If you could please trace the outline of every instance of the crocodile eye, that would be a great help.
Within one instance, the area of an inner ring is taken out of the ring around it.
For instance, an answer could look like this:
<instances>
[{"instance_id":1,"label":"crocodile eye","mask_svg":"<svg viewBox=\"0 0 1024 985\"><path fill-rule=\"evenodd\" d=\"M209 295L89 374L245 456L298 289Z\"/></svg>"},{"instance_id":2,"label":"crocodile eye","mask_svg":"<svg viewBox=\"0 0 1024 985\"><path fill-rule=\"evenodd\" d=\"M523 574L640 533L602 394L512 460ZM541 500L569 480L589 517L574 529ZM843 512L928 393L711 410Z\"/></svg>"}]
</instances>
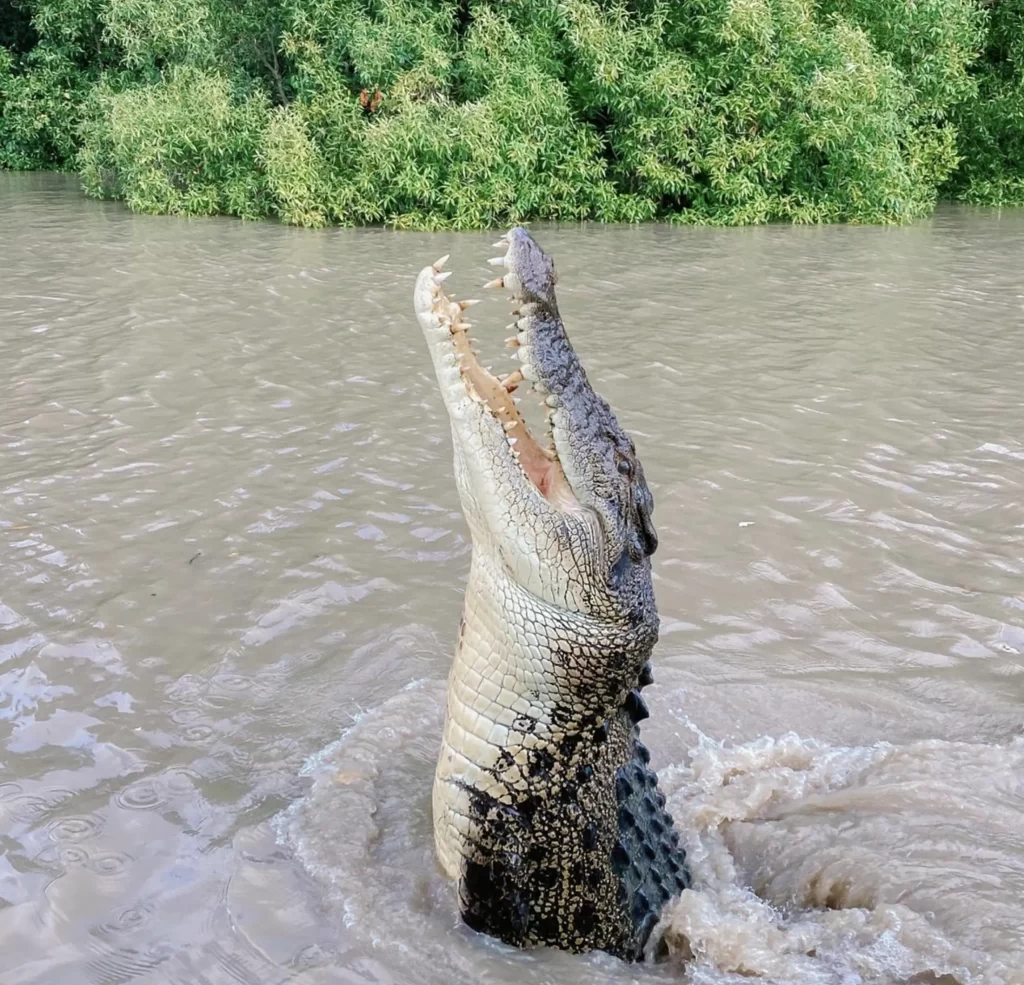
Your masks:
<instances>
[{"instance_id":1,"label":"crocodile eye","mask_svg":"<svg viewBox=\"0 0 1024 985\"><path fill-rule=\"evenodd\" d=\"M620 474L627 477L631 476L633 472L633 467L631 462L623 458L619 458L617 465L617 469Z\"/></svg>"}]
</instances>

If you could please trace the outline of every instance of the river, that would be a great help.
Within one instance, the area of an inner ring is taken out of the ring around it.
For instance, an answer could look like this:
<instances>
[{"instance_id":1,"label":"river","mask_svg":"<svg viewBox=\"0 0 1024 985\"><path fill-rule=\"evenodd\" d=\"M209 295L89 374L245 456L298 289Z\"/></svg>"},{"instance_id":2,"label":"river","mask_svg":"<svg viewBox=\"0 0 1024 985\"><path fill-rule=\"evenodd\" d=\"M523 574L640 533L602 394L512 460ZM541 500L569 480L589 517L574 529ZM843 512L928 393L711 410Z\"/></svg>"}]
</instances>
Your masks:
<instances>
[{"instance_id":1,"label":"river","mask_svg":"<svg viewBox=\"0 0 1024 985\"><path fill-rule=\"evenodd\" d=\"M0 972L2 985L371 985L567 985L688 982L694 985L1017 985L1024 972L1024 213L947 208L909 228L536 227L535 234L559 265L561 306L578 353L636 443L656 500L655 585L663 624L643 731L689 852L696 883L663 920L674 960L658 967L626 966L607 957L515 952L466 930L432 857L428 796L470 548L452 476L449 427L410 302L420 267L448 251L459 297L476 293L495 234L419 234L142 216L82 197L70 177L0 174ZM507 312L499 299L474 309L475 333L498 360Z\"/></svg>"}]
</instances>

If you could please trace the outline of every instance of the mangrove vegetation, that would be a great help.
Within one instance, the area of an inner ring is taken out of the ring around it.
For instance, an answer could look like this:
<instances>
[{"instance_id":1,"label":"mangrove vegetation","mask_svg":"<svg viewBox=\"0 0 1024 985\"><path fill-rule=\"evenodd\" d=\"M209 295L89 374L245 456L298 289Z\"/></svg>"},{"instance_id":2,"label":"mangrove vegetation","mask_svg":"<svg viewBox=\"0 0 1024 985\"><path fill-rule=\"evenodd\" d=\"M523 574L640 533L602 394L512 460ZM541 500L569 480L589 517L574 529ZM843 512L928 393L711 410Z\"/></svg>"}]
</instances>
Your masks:
<instances>
[{"instance_id":1,"label":"mangrove vegetation","mask_svg":"<svg viewBox=\"0 0 1024 985\"><path fill-rule=\"evenodd\" d=\"M927 214L941 197L988 204L1024 204L1024 0L0 0L0 168L74 170L90 196L119 199L143 212L273 217L301 225L386 223L403 228L474 228L542 218L636 221L658 218L691 223L898 222Z\"/></svg>"}]
</instances>

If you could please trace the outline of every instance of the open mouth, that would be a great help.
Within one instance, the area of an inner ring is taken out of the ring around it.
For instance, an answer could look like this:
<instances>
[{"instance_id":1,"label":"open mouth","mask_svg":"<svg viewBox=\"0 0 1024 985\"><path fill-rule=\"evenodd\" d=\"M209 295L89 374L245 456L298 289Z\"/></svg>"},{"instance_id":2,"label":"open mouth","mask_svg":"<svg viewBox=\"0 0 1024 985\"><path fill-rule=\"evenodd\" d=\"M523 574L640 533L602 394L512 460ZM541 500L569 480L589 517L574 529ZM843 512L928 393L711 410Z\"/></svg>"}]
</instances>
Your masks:
<instances>
[{"instance_id":1,"label":"open mouth","mask_svg":"<svg viewBox=\"0 0 1024 985\"><path fill-rule=\"evenodd\" d=\"M551 435L551 410L545 405L548 432L542 444L531 432L517 405L520 398L512 396L517 391L534 392L544 400L535 383L525 377L520 368L500 377L481 364L474 349L469 332L472 325L464 316L467 309L478 302L474 300L457 301L447 296L441 285L452 273L443 269L448 259L447 255L433 263L432 311L441 326L449 331L460 375L469 397L486 408L501 425L513 457L529 480L544 497L563 508L576 501L560 464ZM528 343L525 319L519 321L520 311L513 308L515 334L505 341L515 358L520 347ZM483 285L488 288L517 290L515 274L508 272ZM506 265L505 257L490 260L491 265ZM495 246L509 247L505 238Z\"/></svg>"}]
</instances>

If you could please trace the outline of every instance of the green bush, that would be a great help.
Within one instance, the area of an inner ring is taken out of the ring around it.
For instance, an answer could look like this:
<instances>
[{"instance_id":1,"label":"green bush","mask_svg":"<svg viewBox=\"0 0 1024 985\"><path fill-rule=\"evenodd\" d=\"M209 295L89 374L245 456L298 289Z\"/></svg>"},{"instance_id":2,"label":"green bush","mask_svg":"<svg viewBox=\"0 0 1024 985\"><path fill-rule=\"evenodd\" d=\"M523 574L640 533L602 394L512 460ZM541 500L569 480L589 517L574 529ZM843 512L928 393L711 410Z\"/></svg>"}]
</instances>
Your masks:
<instances>
[{"instance_id":1,"label":"green bush","mask_svg":"<svg viewBox=\"0 0 1024 985\"><path fill-rule=\"evenodd\" d=\"M474 228L539 218L633 221L656 218L714 224L790 221L900 222L929 212L941 189L971 201L1022 201L1024 192L1024 0L667 0L206 0L17 0L20 20L0 40L0 167L78 167L88 194L121 198L137 211L274 217L301 225L380 223L419 228Z\"/></svg>"},{"instance_id":2,"label":"green bush","mask_svg":"<svg viewBox=\"0 0 1024 985\"><path fill-rule=\"evenodd\" d=\"M983 57L974 66L977 88L976 96L959 106L955 117L962 164L949 183L949 191L956 197L972 203L996 205L1024 205L1024 0L999 0L990 4L991 18Z\"/></svg>"},{"instance_id":3,"label":"green bush","mask_svg":"<svg viewBox=\"0 0 1024 985\"><path fill-rule=\"evenodd\" d=\"M90 81L88 75L66 59L58 49L41 44L20 58L6 48L0 48L0 168L15 170L64 170L72 167L79 140L80 109Z\"/></svg>"},{"instance_id":4,"label":"green bush","mask_svg":"<svg viewBox=\"0 0 1024 985\"><path fill-rule=\"evenodd\" d=\"M822 16L813 0L701 0L665 6L658 17L638 21L622 6L614 19L588 0L572 0L562 5L569 17L573 90L585 115L606 121L614 184L649 199L651 212L689 222L744 223L784 218L800 221L891 221L922 214L934 202L936 178L945 179L953 162L942 147L943 137L911 114L916 95L890 57L875 49L862 28L838 13Z\"/></svg>"},{"instance_id":5,"label":"green bush","mask_svg":"<svg viewBox=\"0 0 1024 985\"><path fill-rule=\"evenodd\" d=\"M263 93L235 96L223 75L188 67L171 69L165 78L152 85L115 92L101 86L91 97L83 130L84 142L78 159L86 192L101 197L121 197L134 210L185 215L223 213L253 219L267 214L271 203L266 180L256 158L268 124L269 102Z\"/></svg>"}]
</instances>

